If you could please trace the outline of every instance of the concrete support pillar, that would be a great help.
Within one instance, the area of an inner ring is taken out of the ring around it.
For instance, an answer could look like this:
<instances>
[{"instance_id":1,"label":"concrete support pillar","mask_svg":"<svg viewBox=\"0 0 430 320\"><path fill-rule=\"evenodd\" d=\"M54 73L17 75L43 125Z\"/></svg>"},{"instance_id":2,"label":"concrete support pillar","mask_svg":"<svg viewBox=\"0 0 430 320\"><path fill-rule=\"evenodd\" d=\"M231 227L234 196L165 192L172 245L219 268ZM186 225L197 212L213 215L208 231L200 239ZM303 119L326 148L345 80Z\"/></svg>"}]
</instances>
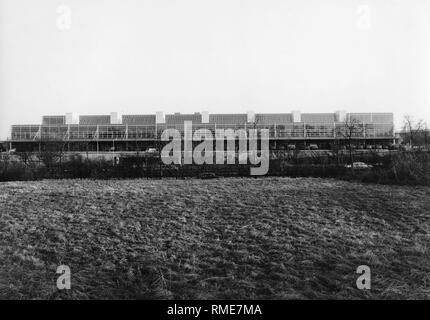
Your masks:
<instances>
[{"instance_id":1,"label":"concrete support pillar","mask_svg":"<svg viewBox=\"0 0 430 320\"><path fill-rule=\"evenodd\" d=\"M201 115L202 117L202 123L205 124L209 123L209 112L207 111L202 111Z\"/></svg>"},{"instance_id":2,"label":"concrete support pillar","mask_svg":"<svg viewBox=\"0 0 430 320\"><path fill-rule=\"evenodd\" d=\"M336 122L345 122L347 118L347 114L345 110L337 110L335 114L335 118Z\"/></svg>"},{"instance_id":3,"label":"concrete support pillar","mask_svg":"<svg viewBox=\"0 0 430 320\"><path fill-rule=\"evenodd\" d=\"M163 112L156 112L156 124L163 124L165 123L165 119L164 114Z\"/></svg>"},{"instance_id":4,"label":"concrete support pillar","mask_svg":"<svg viewBox=\"0 0 430 320\"><path fill-rule=\"evenodd\" d=\"M251 110L247 111L247 122L250 123L251 123L255 122L255 112Z\"/></svg>"},{"instance_id":5,"label":"concrete support pillar","mask_svg":"<svg viewBox=\"0 0 430 320\"><path fill-rule=\"evenodd\" d=\"M290 113L292 114L292 118L293 122L301 122L301 112L297 110L294 110Z\"/></svg>"}]
</instances>

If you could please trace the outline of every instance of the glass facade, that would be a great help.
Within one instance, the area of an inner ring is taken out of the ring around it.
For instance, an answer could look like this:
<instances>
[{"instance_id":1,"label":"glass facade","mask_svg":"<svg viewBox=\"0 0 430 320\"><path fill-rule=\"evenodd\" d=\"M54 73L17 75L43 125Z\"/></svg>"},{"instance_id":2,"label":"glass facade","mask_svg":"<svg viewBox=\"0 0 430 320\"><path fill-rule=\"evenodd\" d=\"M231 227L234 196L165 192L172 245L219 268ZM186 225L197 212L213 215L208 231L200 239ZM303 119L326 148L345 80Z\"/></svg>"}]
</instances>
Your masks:
<instances>
[{"instance_id":1,"label":"glass facade","mask_svg":"<svg viewBox=\"0 0 430 320\"><path fill-rule=\"evenodd\" d=\"M301 114L301 122L293 122L293 116L289 113L284 114L255 114L255 122L247 123L247 114L209 114L209 123L201 123L201 114L194 114L184 115L178 114L166 115L165 123L157 124L154 115L134 115L122 116L123 124L109 124L111 116L80 116L80 124L64 124L63 118L55 116L44 116L42 125L12 125L11 140L16 141L49 140L144 140L159 139L165 129L175 129L184 134L184 121L193 121L193 131L204 128L214 133L216 129L248 130L253 129L268 129L270 139L339 139L344 138L350 134L355 138L373 139L384 138L394 138L393 114L388 113L348 114L346 118L355 120L355 126L349 133L344 122L335 122L335 113L319 114Z\"/></svg>"}]
</instances>

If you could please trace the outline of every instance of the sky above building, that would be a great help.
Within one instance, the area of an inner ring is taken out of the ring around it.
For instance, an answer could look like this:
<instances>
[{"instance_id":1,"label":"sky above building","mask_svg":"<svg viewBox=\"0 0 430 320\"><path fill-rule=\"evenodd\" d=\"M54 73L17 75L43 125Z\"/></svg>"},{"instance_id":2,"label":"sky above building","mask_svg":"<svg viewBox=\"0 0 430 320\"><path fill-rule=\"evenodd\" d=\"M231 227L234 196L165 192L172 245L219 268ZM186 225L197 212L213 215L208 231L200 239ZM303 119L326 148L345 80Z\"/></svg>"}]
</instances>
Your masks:
<instances>
[{"instance_id":1,"label":"sky above building","mask_svg":"<svg viewBox=\"0 0 430 320\"><path fill-rule=\"evenodd\" d=\"M212 113L238 113L248 111L275 113L297 110L304 112L331 112L342 109L352 112L394 112L397 127L405 113L430 124L430 0L374 0L370 1L348 0L150 0L0 0L0 139L6 139L12 124L40 124L42 115L72 112L79 114L105 114L116 111L126 114L154 113L158 111L187 113L206 110Z\"/></svg>"}]
</instances>

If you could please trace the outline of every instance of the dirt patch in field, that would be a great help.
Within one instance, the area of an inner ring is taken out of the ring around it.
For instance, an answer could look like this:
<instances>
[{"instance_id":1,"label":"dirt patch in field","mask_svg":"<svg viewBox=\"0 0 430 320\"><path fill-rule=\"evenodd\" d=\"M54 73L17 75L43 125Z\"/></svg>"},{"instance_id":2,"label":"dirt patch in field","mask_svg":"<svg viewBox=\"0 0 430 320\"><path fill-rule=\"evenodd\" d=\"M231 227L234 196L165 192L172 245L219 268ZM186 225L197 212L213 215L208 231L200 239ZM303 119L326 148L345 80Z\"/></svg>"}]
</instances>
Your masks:
<instances>
[{"instance_id":1,"label":"dirt patch in field","mask_svg":"<svg viewBox=\"0 0 430 320\"><path fill-rule=\"evenodd\" d=\"M68 180L0 183L0 298L54 299L75 298L216 299L359 298L430 298L430 188L373 185L312 178L232 178L211 180L112 180L108 181ZM59 291L56 286L56 268L62 264L70 266L72 273L72 290ZM359 265L369 265L373 281L371 290L364 291L356 289L356 270Z\"/></svg>"}]
</instances>

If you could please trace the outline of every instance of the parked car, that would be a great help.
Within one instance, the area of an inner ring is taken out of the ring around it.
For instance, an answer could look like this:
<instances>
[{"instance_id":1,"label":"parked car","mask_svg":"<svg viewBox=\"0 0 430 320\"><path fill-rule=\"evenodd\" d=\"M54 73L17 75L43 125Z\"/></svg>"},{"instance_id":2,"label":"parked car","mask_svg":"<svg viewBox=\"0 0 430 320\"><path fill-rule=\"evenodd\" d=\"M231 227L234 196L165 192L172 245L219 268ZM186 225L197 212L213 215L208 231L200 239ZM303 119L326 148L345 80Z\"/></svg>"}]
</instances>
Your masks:
<instances>
[{"instance_id":1,"label":"parked car","mask_svg":"<svg viewBox=\"0 0 430 320\"><path fill-rule=\"evenodd\" d=\"M382 145L376 145L376 149L382 149L383 148Z\"/></svg>"},{"instance_id":2,"label":"parked car","mask_svg":"<svg viewBox=\"0 0 430 320\"><path fill-rule=\"evenodd\" d=\"M373 167L372 165L369 165L363 162L353 162L353 168L356 169L369 169ZM349 164L344 167L348 168L351 168L351 164Z\"/></svg>"},{"instance_id":3,"label":"parked car","mask_svg":"<svg viewBox=\"0 0 430 320\"><path fill-rule=\"evenodd\" d=\"M155 148L148 148L146 152L149 153L153 153L151 154L156 153L157 153L157 149Z\"/></svg>"},{"instance_id":4,"label":"parked car","mask_svg":"<svg viewBox=\"0 0 430 320\"><path fill-rule=\"evenodd\" d=\"M296 148L296 146L292 144L291 144L287 146L287 149L291 150L295 150Z\"/></svg>"},{"instance_id":5,"label":"parked car","mask_svg":"<svg viewBox=\"0 0 430 320\"><path fill-rule=\"evenodd\" d=\"M309 147L310 150L318 150L318 145L316 144L310 144Z\"/></svg>"}]
</instances>

